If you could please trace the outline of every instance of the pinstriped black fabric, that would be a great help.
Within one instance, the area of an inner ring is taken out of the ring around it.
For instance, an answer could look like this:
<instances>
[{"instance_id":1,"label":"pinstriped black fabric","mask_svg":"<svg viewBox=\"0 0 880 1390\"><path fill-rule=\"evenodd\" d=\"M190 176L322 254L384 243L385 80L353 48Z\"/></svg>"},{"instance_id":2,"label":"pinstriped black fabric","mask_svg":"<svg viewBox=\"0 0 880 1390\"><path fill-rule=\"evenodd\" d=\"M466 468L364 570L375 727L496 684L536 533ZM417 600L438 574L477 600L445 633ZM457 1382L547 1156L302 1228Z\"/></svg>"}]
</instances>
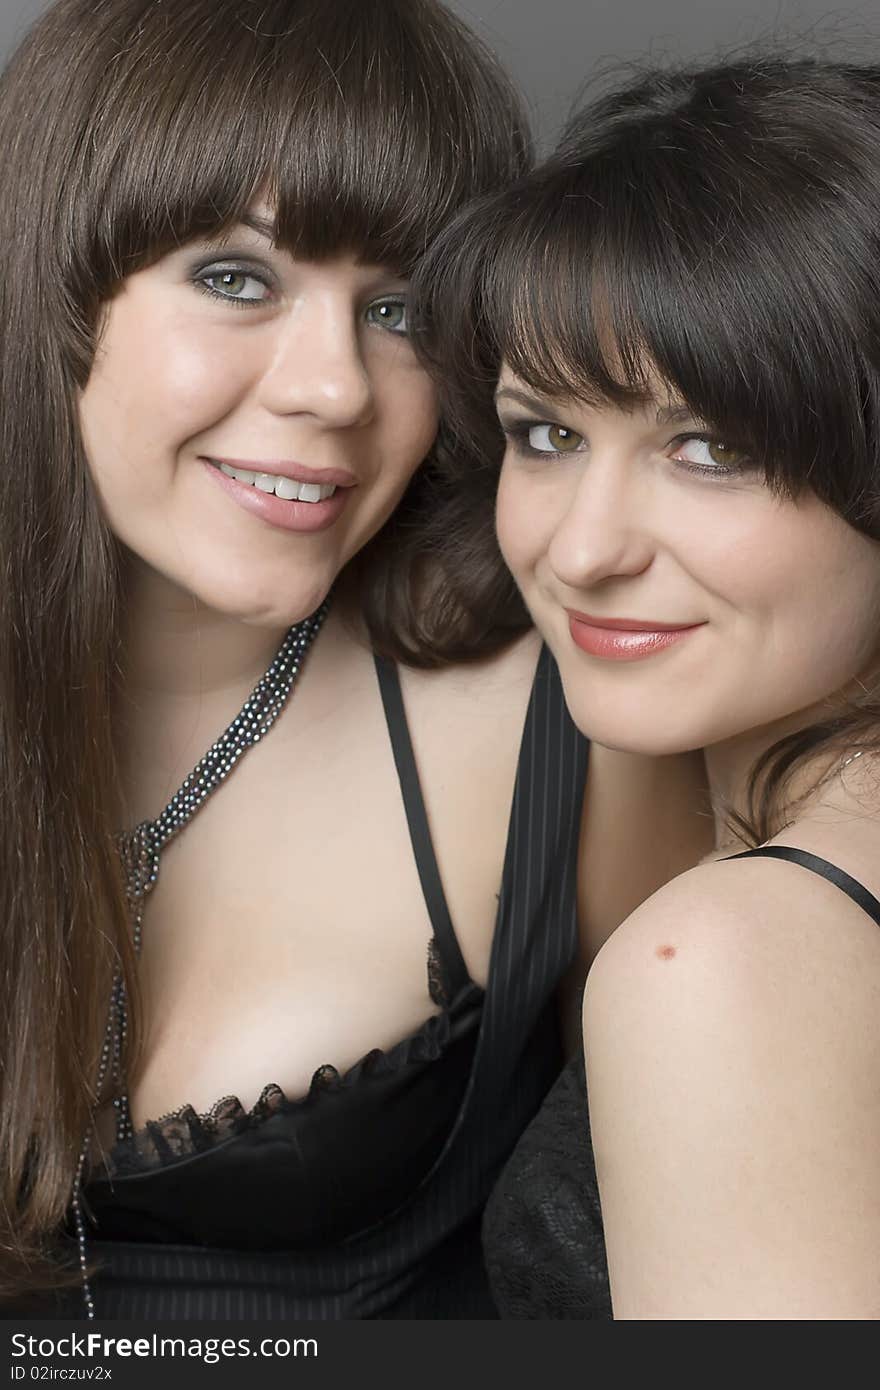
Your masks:
<instances>
[{"instance_id":1,"label":"pinstriped black fabric","mask_svg":"<svg viewBox=\"0 0 880 1390\"><path fill-rule=\"evenodd\" d=\"M554 992L575 950L577 844L588 748L568 717L555 664L545 648L539 659L520 751L488 982L470 1076L454 1123L442 1149L422 1183L397 1211L356 1236L317 1250L265 1254L194 1247L103 1242L90 1247L103 1265L93 1285L100 1318L244 1320L248 1319L495 1318L481 1257L479 1223L485 1202L500 1169L562 1066Z\"/></svg>"}]
</instances>

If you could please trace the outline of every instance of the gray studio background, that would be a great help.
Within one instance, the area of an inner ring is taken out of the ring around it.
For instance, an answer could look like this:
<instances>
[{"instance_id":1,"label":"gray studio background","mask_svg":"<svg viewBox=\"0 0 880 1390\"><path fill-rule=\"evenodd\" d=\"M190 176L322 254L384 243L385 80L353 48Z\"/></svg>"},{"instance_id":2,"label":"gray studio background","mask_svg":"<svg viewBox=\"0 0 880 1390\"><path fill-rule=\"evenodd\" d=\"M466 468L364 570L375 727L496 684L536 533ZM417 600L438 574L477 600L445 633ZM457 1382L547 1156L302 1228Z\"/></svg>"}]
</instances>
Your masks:
<instances>
[{"instance_id":1,"label":"gray studio background","mask_svg":"<svg viewBox=\"0 0 880 1390\"><path fill-rule=\"evenodd\" d=\"M690 58L709 56L720 47L738 46L759 39L808 37L818 31L823 43L829 35L858 56L867 46L880 53L880 10L874 0L833 5L827 0L670 0L608 0L604 5L591 0L451 0L452 7L466 17L497 52L519 81L530 103L542 144L549 143L581 86L600 67L645 56ZM30 21L46 8L49 0L0 0L0 62L7 56Z\"/></svg>"}]
</instances>

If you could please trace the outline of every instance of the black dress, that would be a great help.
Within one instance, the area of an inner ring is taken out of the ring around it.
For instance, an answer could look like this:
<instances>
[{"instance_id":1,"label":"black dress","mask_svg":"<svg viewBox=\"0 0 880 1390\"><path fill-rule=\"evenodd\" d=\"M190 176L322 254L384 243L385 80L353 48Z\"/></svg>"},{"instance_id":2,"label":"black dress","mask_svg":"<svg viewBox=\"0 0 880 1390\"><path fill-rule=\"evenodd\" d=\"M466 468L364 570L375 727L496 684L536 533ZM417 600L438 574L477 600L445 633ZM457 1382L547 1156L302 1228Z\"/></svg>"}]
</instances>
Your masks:
<instances>
[{"instance_id":1,"label":"black dress","mask_svg":"<svg viewBox=\"0 0 880 1390\"><path fill-rule=\"evenodd\" d=\"M555 665L545 649L539 658L520 751L488 981L485 993L469 979L453 930L434 857L395 668L381 661L377 668L417 866L435 934L428 964L431 993L441 1010L388 1052L372 1051L342 1076L330 1065L317 1072L307 1096L290 1100L274 1085L267 1086L254 1110L246 1113L235 1099L224 1099L205 1117L188 1108L154 1123L111 1152L112 1168L87 1183L88 1249L99 1267L92 1282L97 1318L192 1319L495 1318L480 1248L480 1217L494 1179L561 1067L555 993L576 943L576 857L588 748L568 717ZM76 1289L43 1315L83 1316L82 1294Z\"/></svg>"},{"instance_id":2,"label":"black dress","mask_svg":"<svg viewBox=\"0 0 880 1390\"><path fill-rule=\"evenodd\" d=\"M485 1210L484 1242L491 1289L503 1318L542 1320L610 1320L612 1311L598 1188L590 1137L583 1055L568 1064L537 1115L520 1140ZM807 852L783 846L765 846L729 858L762 857L785 859L821 875L848 895L880 925L880 903L864 886L833 864Z\"/></svg>"}]
</instances>

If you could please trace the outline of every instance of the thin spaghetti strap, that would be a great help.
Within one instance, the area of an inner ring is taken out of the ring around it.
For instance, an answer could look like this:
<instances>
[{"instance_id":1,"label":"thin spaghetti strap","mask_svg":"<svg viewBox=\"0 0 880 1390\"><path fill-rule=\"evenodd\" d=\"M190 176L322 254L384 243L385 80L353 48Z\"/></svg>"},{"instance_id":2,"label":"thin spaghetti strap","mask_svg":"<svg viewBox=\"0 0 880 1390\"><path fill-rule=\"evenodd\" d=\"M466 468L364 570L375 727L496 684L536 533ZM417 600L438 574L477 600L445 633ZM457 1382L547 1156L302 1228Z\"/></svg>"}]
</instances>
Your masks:
<instances>
[{"instance_id":1,"label":"thin spaghetti strap","mask_svg":"<svg viewBox=\"0 0 880 1390\"><path fill-rule=\"evenodd\" d=\"M872 918L875 923L880 927L880 902L868 889L837 866L814 854L793 847L772 845L759 847L726 858L731 859L740 859L748 857L763 857L780 859L795 863L821 876L838 888L849 897Z\"/></svg>"},{"instance_id":2,"label":"thin spaghetti strap","mask_svg":"<svg viewBox=\"0 0 880 1390\"><path fill-rule=\"evenodd\" d=\"M414 857L450 997L454 998L470 979L454 930L432 842L407 721L397 667L393 662L377 655L374 659L388 729L403 800Z\"/></svg>"}]
</instances>

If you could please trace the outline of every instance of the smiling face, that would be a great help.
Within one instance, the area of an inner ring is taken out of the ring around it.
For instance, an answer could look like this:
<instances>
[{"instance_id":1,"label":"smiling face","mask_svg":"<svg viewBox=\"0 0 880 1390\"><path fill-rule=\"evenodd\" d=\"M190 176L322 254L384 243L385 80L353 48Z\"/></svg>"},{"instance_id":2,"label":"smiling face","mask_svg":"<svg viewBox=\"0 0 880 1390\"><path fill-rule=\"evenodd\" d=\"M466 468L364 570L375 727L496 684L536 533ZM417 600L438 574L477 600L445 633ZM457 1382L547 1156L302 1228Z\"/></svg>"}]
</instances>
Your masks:
<instances>
[{"instance_id":1,"label":"smiling face","mask_svg":"<svg viewBox=\"0 0 880 1390\"><path fill-rule=\"evenodd\" d=\"M318 607L343 567L385 523L433 441L438 421L433 387L414 357L406 332L405 282L390 271L343 256L320 262L299 261L273 244L264 212L218 240L184 246L127 278L106 309L96 359L79 408L88 461L108 523L146 576L191 595L215 610L261 625L287 626Z\"/></svg>"},{"instance_id":2,"label":"smiling face","mask_svg":"<svg viewBox=\"0 0 880 1390\"><path fill-rule=\"evenodd\" d=\"M709 746L778 726L815 706L873 667L880 644L880 544L861 535L809 492L795 500L774 494L743 453L712 437L675 402L663 399L631 411L542 398L505 369L499 385L498 408L507 443L497 502L497 526L501 548L535 620L559 663L568 703L578 727L603 745L657 754Z\"/></svg>"}]
</instances>

